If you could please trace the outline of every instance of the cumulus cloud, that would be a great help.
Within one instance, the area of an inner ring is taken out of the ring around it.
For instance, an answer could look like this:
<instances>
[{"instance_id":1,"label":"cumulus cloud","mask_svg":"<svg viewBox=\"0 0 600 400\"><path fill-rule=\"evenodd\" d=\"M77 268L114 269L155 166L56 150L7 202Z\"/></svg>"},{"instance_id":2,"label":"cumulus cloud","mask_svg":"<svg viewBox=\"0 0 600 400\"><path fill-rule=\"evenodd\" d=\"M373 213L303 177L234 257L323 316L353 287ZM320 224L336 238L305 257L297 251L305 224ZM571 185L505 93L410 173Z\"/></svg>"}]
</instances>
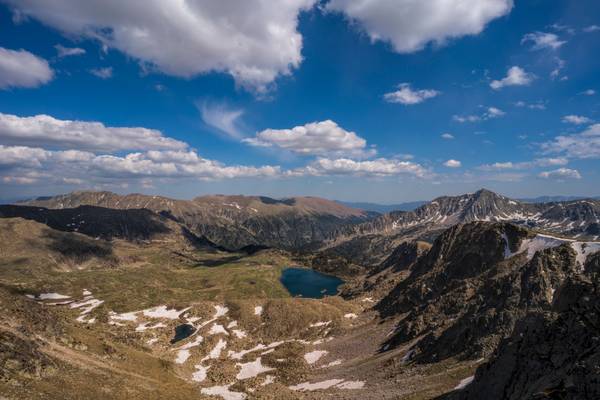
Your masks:
<instances>
[{"instance_id":1,"label":"cumulus cloud","mask_svg":"<svg viewBox=\"0 0 600 400\"><path fill-rule=\"evenodd\" d=\"M366 149L367 141L360 137L354 132L345 130L332 120L326 120L319 122L314 122L288 129L267 129L257 133L255 138L244 139L243 141L248 144L253 146L268 147L276 147L303 155L309 155L324 156L329 155L363 157L373 156L376 153L374 149Z\"/></svg>"},{"instance_id":2,"label":"cumulus cloud","mask_svg":"<svg viewBox=\"0 0 600 400\"><path fill-rule=\"evenodd\" d=\"M582 179L581 175L578 171L574 169L564 168L560 168L555 170L549 171L543 171L538 175L540 178L561 180L568 179Z\"/></svg>"},{"instance_id":3,"label":"cumulus cloud","mask_svg":"<svg viewBox=\"0 0 600 400\"><path fill-rule=\"evenodd\" d=\"M288 175L294 176L311 175L317 176L330 175L370 176L377 177L401 175L410 175L418 177L426 177L429 171L419 164L409 161L392 159L380 158L372 160L358 161L346 158L332 159L324 158L320 158L305 167L288 172Z\"/></svg>"},{"instance_id":4,"label":"cumulus cloud","mask_svg":"<svg viewBox=\"0 0 600 400\"><path fill-rule=\"evenodd\" d=\"M593 89L588 89L580 93L587 96L592 96L596 94L596 91Z\"/></svg>"},{"instance_id":5,"label":"cumulus cloud","mask_svg":"<svg viewBox=\"0 0 600 400\"><path fill-rule=\"evenodd\" d=\"M390 43L395 51L401 53L411 53L422 49L429 43L443 45L449 40L468 35L476 35L483 31L487 23L510 12L513 6L513 0L465 0L458 2L450 0L417 1L413 0L332 0L325 5L327 10L344 13L351 21L357 23L368 35L372 41L384 41Z\"/></svg>"},{"instance_id":6,"label":"cumulus cloud","mask_svg":"<svg viewBox=\"0 0 600 400\"><path fill-rule=\"evenodd\" d=\"M21 87L24 88L35 88L47 83L53 78L53 72L46 60L35 55L25 50L13 50L0 47L0 89L15 88Z\"/></svg>"},{"instance_id":7,"label":"cumulus cloud","mask_svg":"<svg viewBox=\"0 0 600 400\"><path fill-rule=\"evenodd\" d=\"M532 161L518 162L499 162L488 164L481 165L481 166L477 168L486 171L518 170L530 169L540 167L562 166L568 164L568 159L561 157L555 158L539 158Z\"/></svg>"},{"instance_id":8,"label":"cumulus cloud","mask_svg":"<svg viewBox=\"0 0 600 400\"><path fill-rule=\"evenodd\" d=\"M560 154L566 157L571 158L587 159L594 158L600 158L600 124L597 123L590 126L585 130L578 134L558 136L551 141L540 144L542 151L546 154Z\"/></svg>"},{"instance_id":9,"label":"cumulus cloud","mask_svg":"<svg viewBox=\"0 0 600 400\"><path fill-rule=\"evenodd\" d=\"M443 165L449 168L459 168L463 165L462 164L460 161L452 159L450 159L443 163Z\"/></svg>"},{"instance_id":10,"label":"cumulus cloud","mask_svg":"<svg viewBox=\"0 0 600 400\"><path fill-rule=\"evenodd\" d=\"M53 148L101 151L164 149L176 150L187 148L187 143L163 136L161 131L138 127L108 127L99 122L64 120L57 119L47 115L39 115L28 117L21 117L14 115L0 113L0 140L7 144L22 145L32 145Z\"/></svg>"},{"instance_id":11,"label":"cumulus cloud","mask_svg":"<svg viewBox=\"0 0 600 400\"><path fill-rule=\"evenodd\" d=\"M316 0L281 0L275 5L271 2L261 0L231 1L216 2L210 1L176 1L152 0L134 2L111 0L63 0L50 2L42 0L5 0L18 14L34 18L71 36L89 38L100 41L105 46L116 49L140 61L146 68L150 67L167 74L186 78L213 71L229 73L238 84L262 91L280 75L288 74L301 63L302 36L297 30L299 13L312 7Z\"/></svg>"},{"instance_id":12,"label":"cumulus cloud","mask_svg":"<svg viewBox=\"0 0 600 400\"><path fill-rule=\"evenodd\" d=\"M388 102L393 103L400 103L406 105L412 105L421 103L428 99L438 96L441 92L432 89L412 90L409 83L402 83L398 85L398 90L393 92L387 93L384 95L384 99Z\"/></svg>"},{"instance_id":13,"label":"cumulus cloud","mask_svg":"<svg viewBox=\"0 0 600 400\"><path fill-rule=\"evenodd\" d=\"M542 32L536 31L538 32L529 33L524 35L521 41L522 44L531 43L532 45L532 50L537 50L548 49L555 50L559 48L567 42L565 41L560 41L558 35L552 33L548 33Z\"/></svg>"},{"instance_id":14,"label":"cumulus cloud","mask_svg":"<svg viewBox=\"0 0 600 400\"><path fill-rule=\"evenodd\" d=\"M113 68L111 67L106 67L102 68L98 68L90 69L90 73L101 79L108 79L112 77L113 75Z\"/></svg>"},{"instance_id":15,"label":"cumulus cloud","mask_svg":"<svg viewBox=\"0 0 600 400\"><path fill-rule=\"evenodd\" d=\"M504 87L509 86L518 86L529 85L534 78L532 74L528 73L521 68L517 66L513 66L507 71L507 76L499 80L494 80L489 84L494 90L498 90Z\"/></svg>"},{"instance_id":16,"label":"cumulus cloud","mask_svg":"<svg viewBox=\"0 0 600 400\"><path fill-rule=\"evenodd\" d=\"M7 177L13 182L15 177L31 176L43 172L50 180L60 178L61 182L68 180L72 183L78 181L84 182L111 181L151 178L184 178L207 179L225 179L251 177L275 177L282 174L279 166L259 166L225 165L220 162L203 158L194 151L154 151L130 153L125 155L101 154L71 150L63 151L55 151L34 147L0 145L0 175Z\"/></svg>"},{"instance_id":17,"label":"cumulus cloud","mask_svg":"<svg viewBox=\"0 0 600 400\"><path fill-rule=\"evenodd\" d=\"M583 29L584 32L588 33L597 32L595 31L600 31L600 26L598 25L591 25L584 28Z\"/></svg>"},{"instance_id":18,"label":"cumulus cloud","mask_svg":"<svg viewBox=\"0 0 600 400\"><path fill-rule=\"evenodd\" d=\"M455 138L451 133L443 133L441 136L441 138L448 140L451 140Z\"/></svg>"},{"instance_id":19,"label":"cumulus cloud","mask_svg":"<svg viewBox=\"0 0 600 400\"><path fill-rule=\"evenodd\" d=\"M205 123L230 137L241 140L242 134L238 125L239 119L243 115L244 111L240 109L231 109L221 104L213 104L206 102L202 103L198 103L197 106L201 113L202 118Z\"/></svg>"},{"instance_id":20,"label":"cumulus cloud","mask_svg":"<svg viewBox=\"0 0 600 400\"><path fill-rule=\"evenodd\" d=\"M71 48L62 46L63 45L58 44L54 46L57 51L57 54L59 58L63 58L64 57L82 55L86 53L85 49L76 47Z\"/></svg>"},{"instance_id":21,"label":"cumulus cloud","mask_svg":"<svg viewBox=\"0 0 600 400\"><path fill-rule=\"evenodd\" d=\"M460 123L465 123L469 122L473 123L501 117L507 113L496 107L487 107L483 113L479 115L454 115L453 120Z\"/></svg>"},{"instance_id":22,"label":"cumulus cloud","mask_svg":"<svg viewBox=\"0 0 600 400\"><path fill-rule=\"evenodd\" d=\"M574 115L567 115L562 118L563 123L569 123L577 125L585 124L589 124L593 121L589 118L584 116Z\"/></svg>"},{"instance_id":23,"label":"cumulus cloud","mask_svg":"<svg viewBox=\"0 0 600 400\"><path fill-rule=\"evenodd\" d=\"M546 106L543 102L539 101L534 103L527 103L523 101L518 101L514 103L517 107L533 109L534 110L545 110Z\"/></svg>"}]
</instances>

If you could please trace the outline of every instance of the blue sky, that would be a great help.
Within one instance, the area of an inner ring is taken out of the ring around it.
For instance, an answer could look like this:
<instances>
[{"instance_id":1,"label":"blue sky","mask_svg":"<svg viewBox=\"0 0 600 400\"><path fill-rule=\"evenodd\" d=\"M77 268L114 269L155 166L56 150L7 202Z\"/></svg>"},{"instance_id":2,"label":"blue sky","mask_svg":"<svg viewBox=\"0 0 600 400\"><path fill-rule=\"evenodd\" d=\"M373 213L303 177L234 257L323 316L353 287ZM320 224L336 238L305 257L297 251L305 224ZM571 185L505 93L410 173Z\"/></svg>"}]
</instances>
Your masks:
<instances>
[{"instance_id":1,"label":"blue sky","mask_svg":"<svg viewBox=\"0 0 600 400\"><path fill-rule=\"evenodd\" d=\"M271 196L312 195L335 199L391 203L468 192L484 187L515 197L546 195L600 195L600 56L600 5L594 0L558 1L463 0L461 4L448 0L426 2L373 0L285 0L274 10L272 3L260 0L211 3L200 1L148 2L88 1L0 0L0 198L8 199L88 189L151 193L183 198L210 193L262 194Z\"/></svg>"}]
</instances>

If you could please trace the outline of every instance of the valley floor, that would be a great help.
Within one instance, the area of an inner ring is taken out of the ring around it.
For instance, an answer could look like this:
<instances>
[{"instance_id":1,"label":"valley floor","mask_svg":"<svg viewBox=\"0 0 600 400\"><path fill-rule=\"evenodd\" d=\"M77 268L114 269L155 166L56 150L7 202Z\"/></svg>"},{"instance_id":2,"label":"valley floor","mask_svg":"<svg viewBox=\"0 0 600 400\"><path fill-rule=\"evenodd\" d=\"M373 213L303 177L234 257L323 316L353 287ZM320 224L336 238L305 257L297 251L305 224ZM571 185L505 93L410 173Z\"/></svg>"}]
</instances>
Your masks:
<instances>
[{"instance_id":1,"label":"valley floor","mask_svg":"<svg viewBox=\"0 0 600 400\"><path fill-rule=\"evenodd\" d=\"M291 298L279 281L281 269L293 263L284 252L263 251L250 256L230 253L175 250L170 246L154 244L143 246L118 241L112 242L110 255L76 258L49 249L42 227L31 221L3 220L3 235L12 237L2 245L0 285L0 391L4 399L199 399L210 398L230 400L251 399L429 399L451 390L463 379L472 375L477 363L452 361L416 366L400 361L409 349L404 346L382 353L383 344L396 323L393 319L382 321L372 309L373 300L367 297L344 300L338 296L319 299ZM20 240L28 240L29 252L18 251ZM183 338L174 342L176 327Z\"/></svg>"}]
</instances>

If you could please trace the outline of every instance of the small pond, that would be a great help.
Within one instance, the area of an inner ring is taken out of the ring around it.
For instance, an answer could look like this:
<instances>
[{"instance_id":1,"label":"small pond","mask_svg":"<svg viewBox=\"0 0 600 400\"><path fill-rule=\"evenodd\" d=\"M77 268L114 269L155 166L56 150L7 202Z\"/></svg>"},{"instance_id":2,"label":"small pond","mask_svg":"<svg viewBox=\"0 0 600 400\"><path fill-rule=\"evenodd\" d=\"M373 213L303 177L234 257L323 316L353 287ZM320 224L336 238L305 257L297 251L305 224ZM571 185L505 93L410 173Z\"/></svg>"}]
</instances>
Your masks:
<instances>
[{"instance_id":1,"label":"small pond","mask_svg":"<svg viewBox=\"0 0 600 400\"><path fill-rule=\"evenodd\" d=\"M299 296L307 298L323 298L325 295L330 296L336 295L339 286L345 282L334 276L324 274L311 269L299 268L285 268L282 272L280 280L292 296Z\"/></svg>"},{"instance_id":2,"label":"small pond","mask_svg":"<svg viewBox=\"0 0 600 400\"><path fill-rule=\"evenodd\" d=\"M172 344L184 339L190 336L195 332L195 328L192 325L188 324L181 324L183 325L178 325L175 329L175 335L173 339L170 340Z\"/></svg>"}]
</instances>

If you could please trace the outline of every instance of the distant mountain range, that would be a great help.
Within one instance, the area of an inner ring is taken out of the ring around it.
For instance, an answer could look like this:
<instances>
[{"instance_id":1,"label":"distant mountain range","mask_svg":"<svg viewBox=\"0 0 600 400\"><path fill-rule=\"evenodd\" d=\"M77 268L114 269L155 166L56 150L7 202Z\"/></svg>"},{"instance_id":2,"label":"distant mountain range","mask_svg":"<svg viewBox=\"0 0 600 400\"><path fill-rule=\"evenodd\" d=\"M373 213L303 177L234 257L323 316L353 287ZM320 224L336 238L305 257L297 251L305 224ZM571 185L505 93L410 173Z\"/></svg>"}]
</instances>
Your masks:
<instances>
[{"instance_id":1,"label":"distant mountain range","mask_svg":"<svg viewBox=\"0 0 600 400\"><path fill-rule=\"evenodd\" d=\"M159 196L151 196L139 194L120 195L110 192L100 192L82 191L51 197L43 197L19 203L17 205L41 207L52 210L72 209L84 206L90 206L121 210L146 209L179 224L194 234L229 249L237 249L256 245L277 247L287 249L295 249L327 239L342 226L357 224L371 219L374 215L366 211L348 207L336 202L314 197L298 197L283 199L274 199L262 196L233 196L217 195L197 197L191 200L177 200ZM8 213L12 216L18 216L18 210L0 205L0 215ZM79 226L84 218L83 214L70 221L72 229ZM29 211L24 209L23 214L29 215ZM50 211L39 211L46 214Z\"/></svg>"},{"instance_id":2,"label":"distant mountain range","mask_svg":"<svg viewBox=\"0 0 600 400\"><path fill-rule=\"evenodd\" d=\"M339 203L345 205L349 207L360 209L367 211L376 212L382 214L394 211L411 211L420 206L428 202L426 201L419 201L409 202L394 204L382 204L366 202L348 202L336 200Z\"/></svg>"}]
</instances>

